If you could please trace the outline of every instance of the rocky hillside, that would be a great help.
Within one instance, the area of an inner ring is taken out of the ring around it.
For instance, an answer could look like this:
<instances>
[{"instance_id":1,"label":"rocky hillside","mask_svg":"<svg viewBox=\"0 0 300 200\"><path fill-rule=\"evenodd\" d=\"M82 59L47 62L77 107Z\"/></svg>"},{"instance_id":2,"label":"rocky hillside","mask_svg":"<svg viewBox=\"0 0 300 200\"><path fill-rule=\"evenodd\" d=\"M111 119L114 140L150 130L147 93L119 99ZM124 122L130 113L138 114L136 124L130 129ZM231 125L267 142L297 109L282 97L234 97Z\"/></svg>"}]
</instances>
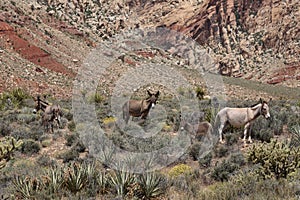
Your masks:
<instances>
[{"instance_id":1,"label":"rocky hillside","mask_svg":"<svg viewBox=\"0 0 300 200\"><path fill-rule=\"evenodd\" d=\"M60 97L70 97L72 89L72 82L79 68L89 52L101 42L124 30L139 27L150 27L165 26L188 35L209 50L216 64L210 71L219 72L225 75L255 80L271 84L281 84L295 87L299 87L300 73L299 45L300 33L298 24L300 20L299 2L295 0L285 1L238 1L228 0L224 1L206 0L167 0L163 1L121 0L112 1L104 0L95 1L91 0L70 1L64 0L1 0L0 5L0 64L1 68L0 83L0 91L22 86L29 90L32 94L41 93L48 93Z\"/></svg>"}]
</instances>

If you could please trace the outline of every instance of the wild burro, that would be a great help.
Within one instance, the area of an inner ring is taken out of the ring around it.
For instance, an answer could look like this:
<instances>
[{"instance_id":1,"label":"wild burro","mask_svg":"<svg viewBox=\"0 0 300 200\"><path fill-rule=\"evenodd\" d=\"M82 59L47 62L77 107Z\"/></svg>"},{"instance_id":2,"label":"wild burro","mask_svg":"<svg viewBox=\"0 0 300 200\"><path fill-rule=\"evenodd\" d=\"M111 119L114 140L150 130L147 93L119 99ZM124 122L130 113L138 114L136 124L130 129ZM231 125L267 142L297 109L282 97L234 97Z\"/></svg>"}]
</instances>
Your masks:
<instances>
[{"instance_id":1,"label":"wild burro","mask_svg":"<svg viewBox=\"0 0 300 200\"><path fill-rule=\"evenodd\" d=\"M151 108L154 108L157 102L157 100L160 94L160 93L158 90L156 93L152 93L148 90L147 92L149 96L145 99L141 100L130 100L125 103L122 108L123 112L123 118L126 123L127 124L129 120L130 116L135 117L141 117L142 120L145 120L147 117Z\"/></svg>"},{"instance_id":2,"label":"wild burro","mask_svg":"<svg viewBox=\"0 0 300 200\"><path fill-rule=\"evenodd\" d=\"M60 127L61 123L62 110L60 106L61 105L55 104L52 105L46 101L41 99L40 95L38 95L37 98L34 98L35 104L36 102L35 108L32 113L36 113L41 110L43 112L42 115L42 125L43 125L46 132L49 132L49 130L52 134L54 131L53 129L54 125L54 121L56 121Z\"/></svg>"},{"instance_id":3,"label":"wild burro","mask_svg":"<svg viewBox=\"0 0 300 200\"><path fill-rule=\"evenodd\" d=\"M226 107L220 110L216 116L215 125L219 134L219 141L224 144L223 137L223 131L224 127L228 124L232 125L234 127L243 127L244 125L244 136L243 140L245 144L246 142L247 133L248 135L249 133L248 140L251 144L252 142L250 131L250 128L254 120L258 118L261 115L268 119L270 118L269 107L267 102L260 99L260 101L256 104L250 107L242 108L234 108Z\"/></svg>"}]
</instances>

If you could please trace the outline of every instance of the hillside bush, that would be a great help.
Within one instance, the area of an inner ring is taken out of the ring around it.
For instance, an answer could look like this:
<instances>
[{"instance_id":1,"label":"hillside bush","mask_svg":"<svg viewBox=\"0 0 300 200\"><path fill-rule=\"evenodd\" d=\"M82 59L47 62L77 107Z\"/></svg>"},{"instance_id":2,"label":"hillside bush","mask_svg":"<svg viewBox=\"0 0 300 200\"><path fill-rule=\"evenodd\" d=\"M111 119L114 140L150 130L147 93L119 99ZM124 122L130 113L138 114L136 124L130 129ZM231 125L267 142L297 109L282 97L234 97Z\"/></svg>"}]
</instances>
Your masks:
<instances>
[{"instance_id":1,"label":"hillside bush","mask_svg":"<svg viewBox=\"0 0 300 200\"><path fill-rule=\"evenodd\" d=\"M231 175L233 175L233 171L234 172L240 167L235 163L233 163L227 160L223 160L221 164L220 164L215 167L214 168L211 175L212 178L217 181L228 181Z\"/></svg>"},{"instance_id":2,"label":"hillside bush","mask_svg":"<svg viewBox=\"0 0 300 200\"><path fill-rule=\"evenodd\" d=\"M26 139L28 140L23 140L23 143L21 147L21 152L24 154L29 155L29 156L37 153L41 150L41 146L40 143L35 141L31 139Z\"/></svg>"},{"instance_id":3,"label":"hillside bush","mask_svg":"<svg viewBox=\"0 0 300 200\"><path fill-rule=\"evenodd\" d=\"M264 179L260 178L257 174L250 171L241 171L230 178L228 182L218 182L211 185L202 190L198 190L197 199L202 200L210 199L208 200L221 200L244 199L298 199L299 197L297 194L299 188L298 178L296 182L285 179L275 180L268 179Z\"/></svg>"},{"instance_id":4,"label":"hillside bush","mask_svg":"<svg viewBox=\"0 0 300 200\"><path fill-rule=\"evenodd\" d=\"M174 166L168 173L168 175L171 177L176 177L180 175L188 174L192 172L192 168L189 166L185 164L181 164Z\"/></svg>"},{"instance_id":5,"label":"hillside bush","mask_svg":"<svg viewBox=\"0 0 300 200\"><path fill-rule=\"evenodd\" d=\"M211 152L209 153L202 158L201 157L198 161L200 168L207 168L211 166L212 154Z\"/></svg>"},{"instance_id":6,"label":"hillside bush","mask_svg":"<svg viewBox=\"0 0 300 200\"><path fill-rule=\"evenodd\" d=\"M255 172L265 179L274 178L278 179L281 178L286 178L292 173L296 171L300 166L300 148L294 147L290 147L290 145L286 143L282 142L278 142L277 140L273 140L269 143L255 144L249 151L247 157L248 161L253 164L258 165L257 171Z\"/></svg>"},{"instance_id":7,"label":"hillside bush","mask_svg":"<svg viewBox=\"0 0 300 200\"><path fill-rule=\"evenodd\" d=\"M12 127L10 126L8 122L0 120L0 136L3 137L10 135L12 131Z\"/></svg>"}]
</instances>

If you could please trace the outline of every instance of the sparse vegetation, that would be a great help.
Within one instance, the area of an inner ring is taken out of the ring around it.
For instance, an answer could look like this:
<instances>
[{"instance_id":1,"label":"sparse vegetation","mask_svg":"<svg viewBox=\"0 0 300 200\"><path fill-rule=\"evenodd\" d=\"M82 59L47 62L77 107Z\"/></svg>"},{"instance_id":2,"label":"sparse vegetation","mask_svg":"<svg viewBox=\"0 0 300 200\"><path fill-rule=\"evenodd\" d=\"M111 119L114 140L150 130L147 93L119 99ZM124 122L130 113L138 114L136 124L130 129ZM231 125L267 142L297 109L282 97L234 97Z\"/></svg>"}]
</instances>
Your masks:
<instances>
[{"instance_id":1,"label":"sparse vegetation","mask_svg":"<svg viewBox=\"0 0 300 200\"><path fill-rule=\"evenodd\" d=\"M2 137L12 136L22 139L22 144L19 149L15 148L16 155L6 163L2 169L4 173L0 177L0 184L7 181L11 183L6 190L15 194L14 198L51 199L58 199L66 197L95 198L101 197L109 199L116 197L127 199L159 199L177 194L183 197L198 199L240 199L257 197L255 190L260 190L258 186L265 187L273 181L277 182L271 185L261 194L267 198L273 195L284 197L280 191L274 192L269 188L278 189L287 189L287 197L294 197L297 191L291 185L296 183L299 171L299 151L299 128L296 122L297 116L293 115L289 105L283 101L279 103L284 106L271 107L273 118L269 121L262 118L253 126L254 139L264 141L261 145L256 142L250 145L243 154L238 150L241 146L241 141L242 130L229 128L225 130L226 144L216 144L211 152L203 157L199 156L201 149L201 143L196 142L191 145L175 166L167 167L165 175L159 172L146 172L139 174L127 171L120 166L115 169L111 169L116 149L104 142L99 144L99 150L101 154L101 164L89 154L79 137L72 118L65 118L67 126L59 133L51 134L44 134L38 121L40 116L30 119L30 108L21 108L19 112L10 111L11 116L3 114L0 119L0 128ZM161 148L170 143L171 137L168 133L178 129L178 122L174 121L178 113L173 109L167 110L173 117L168 117L166 122L162 126L163 134L158 134L152 138L145 138L137 140L131 136L121 134L115 127L110 125L115 123L115 118L104 116L101 121L111 131L107 136L118 146L131 151L147 151ZM204 117L213 119L218 109L218 107L213 112L209 101L201 101L200 111L205 113ZM291 136L287 142L278 143L274 146L272 138L276 136L282 137L283 126L290 130ZM40 154L41 149L52 148L59 140L63 141L63 149L52 154L46 153ZM34 162L27 163L21 157L33 157ZM132 160L126 163L134 168L136 163ZM250 172L252 176L242 175L245 170ZM101 113L105 113L101 106L103 102L98 105ZM2 197L8 197L8 192ZM149 128L147 122L144 127ZM296 124L289 128L289 124ZM191 167L189 163L195 163ZM16 175L10 172L16 172Z\"/></svg>"}]
</instances>

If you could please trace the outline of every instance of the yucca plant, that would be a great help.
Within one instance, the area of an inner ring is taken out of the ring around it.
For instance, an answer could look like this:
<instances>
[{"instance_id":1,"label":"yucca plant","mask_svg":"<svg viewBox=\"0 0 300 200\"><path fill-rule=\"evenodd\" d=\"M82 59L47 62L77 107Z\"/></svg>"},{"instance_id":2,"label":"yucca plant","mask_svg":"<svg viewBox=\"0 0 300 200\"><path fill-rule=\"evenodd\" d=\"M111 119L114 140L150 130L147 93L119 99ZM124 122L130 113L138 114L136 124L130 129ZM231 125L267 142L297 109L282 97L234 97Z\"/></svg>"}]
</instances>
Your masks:
<instances>
[{"instance_id":1,"label":"yucca plant","mask_svg":"<svg viewBox=\"0 0 300 200\"><path fill-rule=\"evenodd\" d=\"M76 193L83 189L87 182L87 170L85 166L74 162L75 163L71 163L64 171L64 183L65 187L73 193Z\"/></svg>"},{"instance_id":2,"label":"yucca plant","mask_svg":"<svg viewBox=\"0 0 300 200\"><path fill-rule=\"evenodd\" d=\"M104 172L99 172L96 177L96 182L99 188L100 195L101 194L105 194L107 191L109 184L109 180L107 174Z\"/></svg>"},{"instance_id":3,"label":"yucca plant","mask_svg":"<svg viewBox=\"0 0 300 200\"><path fill-rule=\"evenodd\" d=\"M62 188L64 181L64 173L62 168L58 166L54 166L46 171L45 176L46 180L45 183L44 183L48 191L52 193L56 193Z\"/></svg>"},{"instance_id":4,"label":"yucca plant","mask_svg":"<svg viewBox=\"0 0 300 200\"><path fill-rule=\"evenodd\" d=\"M41 181L37 178L33 178L26 176L15 176L12 182L18 195L20 195L21 198L25 199L29 199L34 197L43 187L43 185Z\"/></svg>"},{"instance_id":5,"label":"yucca plant","mask_svg":"<svg viewBox=\"0 0 300 200\"><path fill-rule=\"evenodd\" d=\"M162 194L163 192L162 184L163 180L164 180L162 176L158 174L150 172L145 173L141 174L140 174L136 179L138 186L137 196L142 199L150 199L158 196Z\"/></svg>"},{"instance_id":6,"label":"yucca plant","mask_svg":"<svg viewBox=\"0 0 300 200\"><path fill-rule=\"evenodd\" d=\"M133 173L126 171L125 170L120 168L120 170L115 170L113 174L111 175L109 179L109 183L111 187L115 188L116 192L118 197L125 197L130 188L130 186L134 183L135 177Z\"/></svg>"},{"instance_id":7,"label":"yucca plant","mask_svg":"<svg viewBox=\"0 0 300 200\"><path fill-rule=\"evenodd\" d=\"M290 128L291 129L291 133L293 134L291 145L294 146L300 146L300 125L298 124L299 125L295 125Z\"/></svg>"}]
</instances>

